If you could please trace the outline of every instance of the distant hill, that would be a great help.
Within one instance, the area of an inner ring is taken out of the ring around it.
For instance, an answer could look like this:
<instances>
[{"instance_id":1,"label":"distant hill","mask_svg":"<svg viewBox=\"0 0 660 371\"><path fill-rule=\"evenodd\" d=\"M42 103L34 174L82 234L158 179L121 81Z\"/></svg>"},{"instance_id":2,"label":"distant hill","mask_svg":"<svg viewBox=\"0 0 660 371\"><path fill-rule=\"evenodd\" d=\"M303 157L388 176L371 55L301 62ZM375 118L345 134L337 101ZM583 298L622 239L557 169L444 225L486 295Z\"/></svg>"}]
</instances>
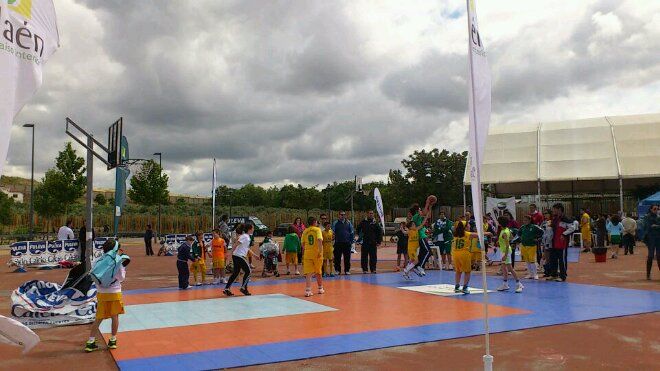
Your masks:
<instances>
[{"instance_id":1,"label":"distant hill","mask_svg":"<svg viewBox=\"0 0 660 371\"><path fill-rule=\"evenodd\" d=\"M19 177L6 176L2 175L4 176L0 176L0 186L9 188L11 186L29 186L30 184L30 179L23 178ZM35 178L35 184L39 182Z\"/></svg>"}]
</instances>

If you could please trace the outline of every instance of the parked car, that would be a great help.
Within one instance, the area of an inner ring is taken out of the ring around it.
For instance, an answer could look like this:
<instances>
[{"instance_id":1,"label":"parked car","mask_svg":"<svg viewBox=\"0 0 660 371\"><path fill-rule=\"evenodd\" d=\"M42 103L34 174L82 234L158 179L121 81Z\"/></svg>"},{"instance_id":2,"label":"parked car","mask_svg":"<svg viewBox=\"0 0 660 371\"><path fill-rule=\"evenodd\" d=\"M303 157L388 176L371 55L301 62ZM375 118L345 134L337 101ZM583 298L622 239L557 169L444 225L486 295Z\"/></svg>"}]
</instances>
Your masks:
<instances>
[{"instance_id":1,"label":"parked car","mask_svg":"<svg viewBox=\"0 0 660 371\"><path fill-rule=\"evenodd\" d=\"M235 231L234 230L238 224L252 224L254 227L254 236L265 236L270 230L261 220L256 217L252 216L244 217L246 216L234 216L230 217L229 216L228 225L231 231Z\"/></svg>"},{"instance_id":2,"label":"parked car","mask_svg":"<svg viewBox=\"0 0 660 371\"><path fill-rule=\"evenodd\" d=\"M276 228L274 232L274 236L284 236L289 233L288 232L289 228L292 224L293 223L280 223Z\"/></svg>"}]
</instances>

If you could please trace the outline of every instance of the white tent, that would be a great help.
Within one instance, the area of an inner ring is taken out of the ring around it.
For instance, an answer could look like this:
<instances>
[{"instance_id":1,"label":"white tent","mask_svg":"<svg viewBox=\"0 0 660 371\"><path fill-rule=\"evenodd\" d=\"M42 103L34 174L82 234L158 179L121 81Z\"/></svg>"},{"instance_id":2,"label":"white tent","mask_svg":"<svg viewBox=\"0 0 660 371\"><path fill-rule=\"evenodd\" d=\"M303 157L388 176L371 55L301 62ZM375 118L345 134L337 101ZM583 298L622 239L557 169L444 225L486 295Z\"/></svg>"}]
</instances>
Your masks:
<instances>
[{"instance_id":1,"label":"white tent","mask_svg":"<svg viewBox=\"0 0 660 371\"><path fill-rule=\"evenodd\" d=\"M660 181L660 113L628 116L614 116L555 122L543 122L532 124L491 126L486 145L485 156L481 173L482 183L494 185L496 193L518 195L572 193L593 192L602 193L619 191L622 204L623 190L630 190L639 185L650 185ZM467 164L464 182L467 186L470 182Z\"/></svg>"}]
</instances>

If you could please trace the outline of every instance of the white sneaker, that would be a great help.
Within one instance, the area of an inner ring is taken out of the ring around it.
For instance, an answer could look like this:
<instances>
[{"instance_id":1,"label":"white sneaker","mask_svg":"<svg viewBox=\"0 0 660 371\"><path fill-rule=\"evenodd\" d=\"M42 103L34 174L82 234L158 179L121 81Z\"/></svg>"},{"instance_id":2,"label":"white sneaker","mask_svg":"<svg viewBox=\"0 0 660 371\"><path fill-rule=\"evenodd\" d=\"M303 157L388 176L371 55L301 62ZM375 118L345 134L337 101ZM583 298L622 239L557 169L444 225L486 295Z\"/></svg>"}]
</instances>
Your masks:
<instances>
[{"instance_id":1,"label":"white sneaker","mask_svg":"<svg viewBox=\"0 0 660 371\"><path fill-rule=\"evenodd\" d=\"M295 275L300 275L300 273L297 269L295 272Z\"/></svg>"},{"instance_id":2,"label":"white sneaker","mask_svg":"<svg viewBox=\"0 0 660 371\"><path fill-rule=\"evenodd\" d=\"M313 296L313 294L311 290L312 289L306 289L305 292L305 297L309 297Z\"/></svg>"},{"instance_id":3,"label":"white sneaker","mask_svg":"<svg viewBox=\"0 0 660 371\"><path fill-rule=\"evenodd\" d=\"M194 286L200 286L203 284L199 282L198 282L194 284L196 285Z\"/></svg>"},{"instance_id":4,"label":"white sneaker","mask_svg":"<svg viewBox=\"0 0 660 371\"><path fill-rule=\"evenodd\" d=\"M318 294L324 294L325 292L324 288L322 287L321 286L318 290Z\"/></svg>"},{"instance_id":5,"label":"white sneaker","mask_svg":"<svg viewBox=\"0 0 660 371\"><path fill-rule=\"evenodd\" d=\"M533 277L534 280L539 280L539 278L538 274L535 274Z\"/></svg>"},{"instance_id":6,"label":"white sneaker","mask_svg":"<svg viewBox=\"0 0 660 371\"><path fill-rule=\"evenodd\" d=\"M425 276L426 274L425 270L421 267L418 268L419 274L421 274L421 276Z\"/></svg>"},{"instance_id":7,"label":"white sneaker","mask_svg":"<svg viewBox=\"0 0 660 371\"><path fill-rule=\"evenodd\" d=\"M534 277L530 274L528 274L523 278L526 279L531 279Z\"/></svg>"},{"instance_id":8,"label":"white sneaker","mask_svg":"<svg viewBox=\"0 0 660 371\"><path fill-rule=\"evenodd\" d=\"M408 265L404 268L404 272L408 273L414 268L415 264L413 263L408 263Z\"/></svg>"},{"instance_id":9,"label":"white sneaker","mask_svg":"<svg viewBox=\"0 0 660 371\"><path fill-rule=\"evenodd\" d=\"M225 278L221 281L225 284L229 283L228 282L228 278Z\"/></svg>"},{"instance_id":10,"label":"white sneaker","mask_svg":"<svg viewBox=\"0 0 660 371\"><path fill-rule=\"evenodd\" d=\"M451 264L449 264L448 269L448 270L453 271L454 269L453 265Z\"/></svg>"},{"instance_id":11,"label":"white sneaker","mask_svg":"<svg viewBox=\"0 0 660 371\"><path fill-rule=\"evenodd\" d=\"M422 275L419 269L421 268L417 267L414 267L414 268L410 270L417 275L417 276L422 277Z\"/></svg>"},{"instance_id":12,"label":"white sneaker","mask_svg":"<svg viewBox=\"0 0 660 371\"><path fill-rule=\"evenodd\" d=\"M347 275L351 275L350 271L348 271L343 274Z\"/></svg>"},{"instance_id":13,"label":"white sneaker","mask_svg":"<svg viewBox=\"0 0 660 371\"><path fill-rule=\"evenodd\" d=\"M516 287L515 292L518 293L522 293L522 292L524 288L523 284L520 282L519 281L516 285Z\"/></svg>"},{"instance_id":14,"label":"white sneaker","mask_svg":"<svg viewBox=\"0 0 660 371\"><path fill-rule=\"evenodd\" d=\"M501 283L503 284L497 288L497 291L505 291L509 290L509 286L508 283L504 282L505 283Z\"/></svg>"}]
</instances>

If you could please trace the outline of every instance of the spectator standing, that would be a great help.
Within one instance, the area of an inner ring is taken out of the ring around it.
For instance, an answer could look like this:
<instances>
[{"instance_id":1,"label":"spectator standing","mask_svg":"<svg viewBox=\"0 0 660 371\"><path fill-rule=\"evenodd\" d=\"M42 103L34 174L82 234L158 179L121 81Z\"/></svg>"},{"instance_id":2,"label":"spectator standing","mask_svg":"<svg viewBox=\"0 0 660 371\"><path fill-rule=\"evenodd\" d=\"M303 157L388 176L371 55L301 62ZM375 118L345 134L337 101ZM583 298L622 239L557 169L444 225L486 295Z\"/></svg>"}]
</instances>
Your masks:
<instances>
[{"instance_id":1,"label":"spectator standing","mask_svg":"<svg viewBox=\"0 0 660 371\"><path fill-rule=\"evenodd\" d=\"M84 220L82 226L79 231L79 237L78 235L80 254L80 262L85 263L86 259L86 220ZM93 241L96 237L94 229L92 229L92 239Z\"/></svg>"},{"instance_id":2,"label":"spectator standing","mask_svg":"<svg viewBox=\"0 0 660 371\"><path fill-rule=\"evenodd\" d=\"M607 231L610 238L610 242L612 246L612 252L611 259L618 259L618 253L622 243L622 236L624 228L618 215L613 215L610 220L607 224Z\"/></svg>"},{"instance_id":3,"label":"spectator standing","mask_svg":"<svg viewBox=\"0 0 660 371\"><path fill-rule=\"evenodd\" d=\"M633 254L633 250L635 245L635 239L637 224L635 220L629 216L625 216L622 220L624 231L622 243L624 248L624 255L628 255L628 253Z\"/></svg>"},{"instance_id":4,"label":"spectator standing","mask_svg":"<svg viewBox=\"0 0 660 371\"><path fill-rule=\"evenodd\" d=\"M651 280L651 270L653 263L654 257L656 258L659 271L660 269L660 205L652 205L649 210L649 213L644 217L643 222L642 240L647 245L648 251L647 262L646 266L647 280Z\"/></svg>"},{"instance_id":5,"label":"spectator standing","mask_svg":"<svg viewBox=\"0 0 660 371\"><path fill-rule=\"evenodd\" d=\"M363 274L370 272L373 274L377 273L377 248L381 245L383 237L382 229L379 223L374 219L374 210L369 210L367 218L362 221L358 226L357 233L362 235L361 264Z\"/></svg>"},{"instance_id":6,"label":"spectator standing","mask_svg":"<svg viewBox=\"0 0 660 371\"><path fill-rule=\"evenodd\" d=\"M550 251L550 267L551 275L546 279L564 282L567 277L567 255L568 241L569 237L574 231L573 221L568 218L564 215L564 206L560 203L555 203L552 208L553 219L552 221L553 233L552 248Z\"/></svg>"},{"instance_id":7,"label":"spectator standing","mask_svg":"<svg viewBox=\"0 0 660 371\"><path fill-rule=\"evenodd\" d=\"M538 209L536 203L531 203L529 207L530 211L530 215L533 224L540 227L544 221L544 217L542 213ZM537 253L536 257L537 269L541 266L541 262L543 253L543 249L541 245L540 238L537 243Z\"/></svg>"},{"instance_id":8,"label":"spectator standing","mask_svg":"<svg viewBox=\"0 0 660 371\"><path fill-rule=\"evenodd\" d=\"M303 233L306 228L305 224L303 223L301 217L296 217L298 218L295 218L293 223L292 225L294 229L296 234L298 235L299 239L301 239ZM303 253L304 247L300 250L298 254L298 262L302 262Z\"/></svg>"},{"instance_id":9,"label":"spectator standing","mask_svg":"<svg viewBox=\"0 0 660 371\"><path fill-rule=\"evenodd\" d=\"M334 264L335 274L340 274L342 257L344 258L344 275L350 275L351 257L351 246L354 240L355 231L352 224L346 217L345 211L340 211L338 220L335 221L332 226L333 232L335 238L334 249Z\"/></svg>"},{"instance_id":10,"label":"spectator standing","mask_svg":"<svg viewBox=\"0 0 660 371\"><path fill-rule=\"evenodd\" d=\"M153 256L154 254L152 247L152 242L155 238L151 224L148 224L144 236L145 247L147 256Z\"/></svg>"},{"instance_id":11,"label":"spectator standing","mask_svg":"<svg viewBox=\"0 0 660 371\"><path fill-rule=\"evenodd\" d=\"M591 219L589 214L588 214L586 209L582 208L580 211L580 219L579 223L581 236L582 236L582 240L584 244L582 252L589 252L592 246L591 223Z\"/></svg>"},{"instance_id":12,"label":"spectator standing","mask_svg":"<svg viewBox=\"0 0 660 371\"><path fill-rule=\"evenodd\" d=\"M75 239L75 235L72 229L73 227L73 223L71 219L68 219L65 224L65 225L59 228L57 236L57 240L73 240Z\"/></svg>"}]
</instances>

